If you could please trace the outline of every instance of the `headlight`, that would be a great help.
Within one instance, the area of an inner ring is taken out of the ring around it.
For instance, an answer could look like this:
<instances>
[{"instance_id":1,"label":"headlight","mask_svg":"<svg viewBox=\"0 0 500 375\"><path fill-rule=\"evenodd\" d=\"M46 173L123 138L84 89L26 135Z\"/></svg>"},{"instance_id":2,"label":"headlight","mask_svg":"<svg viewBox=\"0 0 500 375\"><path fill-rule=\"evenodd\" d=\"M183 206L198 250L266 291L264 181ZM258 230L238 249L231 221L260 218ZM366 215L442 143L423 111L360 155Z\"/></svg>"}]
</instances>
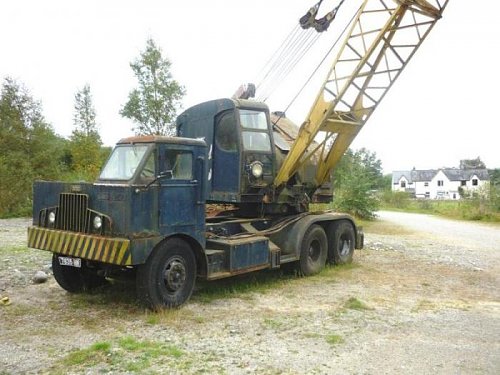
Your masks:
<instances>
[{"instance_id":1,"label":"headlight","mask_svg":"<svg viewBox=\"0 0 500 375\"><path fill-rule=\"evenodd\" d=\"M102 218L99 216L95 216L93 220L93 225L95 229L100 229L102 226Z\"/></svg>"},{"instance_id":2,"label":"headlight","mask_svg":"<svg viewBox=\"0 0 500 375\"><path fill-rule=\"evenodd\" d=\"M50 224L54 224L56 219L56 215L55 212L51 211L48 216L48 220Z\"/></svg>"},{"instance_id":3,"label":"headlight","mask_svg":"<svg viewBox=\"0 0 500 375\"><path fill-rule=\"evenodd\" d=\"M257 162L252 163L251 166L251 172L254 178L259 178L262 176L263 172L263 166L261 162L255 161Z\"/></svg>"}]
</instances>

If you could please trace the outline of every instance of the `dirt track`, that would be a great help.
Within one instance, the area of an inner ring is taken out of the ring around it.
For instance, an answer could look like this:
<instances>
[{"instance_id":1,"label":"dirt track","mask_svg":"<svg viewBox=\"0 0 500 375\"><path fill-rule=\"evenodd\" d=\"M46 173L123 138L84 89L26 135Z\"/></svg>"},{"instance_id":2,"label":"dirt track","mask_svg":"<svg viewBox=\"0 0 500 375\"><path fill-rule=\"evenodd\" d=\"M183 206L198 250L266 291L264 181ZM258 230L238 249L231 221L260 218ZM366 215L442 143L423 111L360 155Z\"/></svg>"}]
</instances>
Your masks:
<instances>
[{"instance_id":1,"label":"dirt track","mask_svg":"<svg viewBox=\"0 0 500 375\"><path fill-rule=\"evenodd\" d=\"M381 220L367 226L366 249L356 253L353 267L329 268L316 277L298 278L267 272L226 282L200 284L191 301L183 309L154 314L145 311L136 303L132 284L118 283L90 295L70 295L59 288L51 276L46 284L33 284L31 279L36 270L48 271L50 253L24 249L27 220L0 220L0 295L9 297L11 305L0 307L0 373L180 373L355 374L431 374L497 374L500 370L500 227L439 219L422 215L381 212Z\"/></svg>"}]
</instances>

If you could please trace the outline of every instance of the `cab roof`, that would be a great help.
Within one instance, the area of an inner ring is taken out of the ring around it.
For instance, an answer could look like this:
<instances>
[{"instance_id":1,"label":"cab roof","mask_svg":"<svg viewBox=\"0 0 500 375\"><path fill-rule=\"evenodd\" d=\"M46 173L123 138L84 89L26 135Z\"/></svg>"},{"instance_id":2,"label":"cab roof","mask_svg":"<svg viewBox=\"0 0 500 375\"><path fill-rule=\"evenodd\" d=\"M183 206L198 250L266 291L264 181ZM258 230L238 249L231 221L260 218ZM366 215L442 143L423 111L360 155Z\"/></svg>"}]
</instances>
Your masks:
<instances>
[{"instance_id":1,"label":"cab roof","mask_svg":"<svg viewBox=\"0 0 500 375\"><path fill-rule=\"evenodd\" d=\"M159 143L178 144L187 145L206 146L206 142L202 139L198 139L181 137L174 137L154 135L148 135L146 136L135 136L124 138L119 140L117 144L126 144L149 143Z\"/></svg>"}]
</instances>

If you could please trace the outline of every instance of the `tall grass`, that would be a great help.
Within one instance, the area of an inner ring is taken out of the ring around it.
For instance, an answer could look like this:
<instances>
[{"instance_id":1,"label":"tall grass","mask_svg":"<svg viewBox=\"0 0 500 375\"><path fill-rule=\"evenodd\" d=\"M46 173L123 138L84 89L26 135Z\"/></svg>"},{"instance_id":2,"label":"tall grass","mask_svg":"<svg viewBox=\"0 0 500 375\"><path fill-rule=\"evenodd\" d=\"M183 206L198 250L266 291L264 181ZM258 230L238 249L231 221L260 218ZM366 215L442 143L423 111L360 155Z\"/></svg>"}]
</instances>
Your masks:
<instances>
[{"instance_id":1,"label":"tall grass","mask_svg":"<svg viewBox=\"0 0 500 375\"><path fill-rule=\"evenodd\" d=\"M449 200L411 199L408 194L399 192L384 192L381 201L382 201L381 208L383 209L422 213L434 214L456 219L495 222L500 222L500 210L498 206L498 202L493 198L476 197L471 199Z\"/></svg>"}]
</instances>

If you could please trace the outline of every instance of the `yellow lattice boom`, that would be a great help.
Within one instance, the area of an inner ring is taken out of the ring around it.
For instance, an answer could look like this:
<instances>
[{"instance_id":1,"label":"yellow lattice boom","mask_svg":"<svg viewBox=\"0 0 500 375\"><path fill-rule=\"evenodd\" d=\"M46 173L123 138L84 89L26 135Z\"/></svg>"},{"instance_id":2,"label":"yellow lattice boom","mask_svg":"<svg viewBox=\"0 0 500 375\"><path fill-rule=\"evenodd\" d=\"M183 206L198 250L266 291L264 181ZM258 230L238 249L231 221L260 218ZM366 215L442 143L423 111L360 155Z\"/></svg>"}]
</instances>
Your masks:
<instances>
[{"instance_id":1,"label":"yellow lattice boom","mask_svg":"<svg viewBox=\"0 0 500 375\"><path fill-rule=\"evenodd\" d=\"M449 0L365 0L350 24L347 34L313 105L306 119L301 126L299 133L274 181L276 187L286 183L313 154L319 155L319 162L315 178L316 186L320 186L330 178L331 172L354 139L426 37L440 18ZM319 139L319 144L312 148L313 142Z\"/></svg>"}]
</instances>

